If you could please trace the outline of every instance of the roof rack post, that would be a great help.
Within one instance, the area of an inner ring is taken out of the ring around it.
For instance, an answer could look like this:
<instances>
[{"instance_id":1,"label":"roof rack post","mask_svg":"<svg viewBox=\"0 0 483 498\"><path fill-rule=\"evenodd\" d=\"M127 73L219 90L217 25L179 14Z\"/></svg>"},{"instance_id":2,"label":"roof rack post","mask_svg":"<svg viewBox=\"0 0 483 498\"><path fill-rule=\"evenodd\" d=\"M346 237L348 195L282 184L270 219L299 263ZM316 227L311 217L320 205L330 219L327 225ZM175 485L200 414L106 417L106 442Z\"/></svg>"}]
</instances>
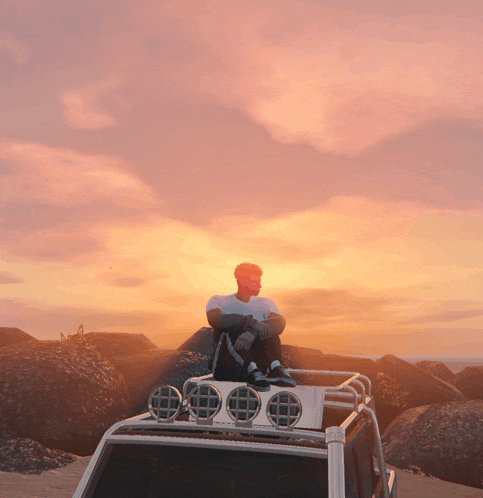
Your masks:
<instances>
[{"instance_id":1,"label":"roof rack post","mask_svg":"<svg viewBox=\"0 0 483 498\"><path fill-rule=\"evenodd\" d=\"M362 410L369 414L371 421L373 425L373 429L375 440L375 444L376 456L378 463L380 471L382 484L383 496L385 498L390 498L390 494L388 480L383 451L377 419L373 410L366 406L364 406Z\"/></svg>"},{"instance_id":2,"label":"roof rack post","mask_svg":"<svg viewBox=\"0 0 483 498\"><path fill-rule=\"evenodd\" d=\"M326 428L326 441L328 449L328 466L329 488L329 498L345 498L345 480L344 457L345 433L344 428L336 426Z\"/></svg>"}]
</instances>

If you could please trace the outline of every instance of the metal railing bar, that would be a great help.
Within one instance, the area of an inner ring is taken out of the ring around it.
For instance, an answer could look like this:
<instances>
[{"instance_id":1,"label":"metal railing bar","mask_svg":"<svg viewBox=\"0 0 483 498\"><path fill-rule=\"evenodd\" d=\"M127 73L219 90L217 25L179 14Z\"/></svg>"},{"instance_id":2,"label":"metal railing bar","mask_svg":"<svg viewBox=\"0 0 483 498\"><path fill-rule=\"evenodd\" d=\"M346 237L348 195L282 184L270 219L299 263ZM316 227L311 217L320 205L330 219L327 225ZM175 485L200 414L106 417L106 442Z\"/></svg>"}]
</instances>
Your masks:
<instances>
[{"instance_id":1,"label":"metal railing bar","mask_svg":"<svg viewBox=\"0 0 483 498\"><path fill-rule=\"evenodd\" d=\"M355 379L353 379L352 378L351 383L357 384L356 385L360 386L361 390L362 399L364 400L366 398L365 387L363 383L359 380Z\"/></svg>"},{"instance_id":2,"label":"metal railing bar","mask_svg":"<svg viewBox=\"0 0 483 498\"><path fill-rule=\"evenodd\" d=\"M373 426L373 430L376 447L376 457L378 462L382 484L384 498L390 498L389 493L387 474L380 435L377 419L375 415L374 411L365 405L362 405L362 410L368 413L371 419Z\"/></svg>"},{"instance_id":3,"label":"metal railing bar","mask_svg":"<svg viewBox=\"0 0 483 498\"><path fill-rule=\"evenodd\" d=\"M229 441L175 437L168 437L138 436L135 441L131 436L116 435L106 437L106 444L139 444L172 445L190 447L229 449L241 451L246 451L287 454L299 456L309 456L323 459L327 459L328 455L327 449L319 448L312 448L278 444L240 441Z\"/></svg>"},{"instance_id":4,"label":"metal railing bar","mask_svg":"<svg viewBox=\"0 0 483 498\"><path fill-rule=\"evenodd\" d=\"M263 435L282 436L292 439L303 438L325 443L325 432L315 432L308 430L294 428L293 430L285 432L282 430L274 428L252 426L252 428L237 427L226 423L216 423L208 428L201 430L199 425L195 422L185 421L179 421L174 424L164 424L161 426L155 422L151 422L134 424L128 424L129 428L138 429L157 429L159 432L171 430L195 429L202 432L245 433L249 433L255 435Z\"/></svg>"},{"instance_id":5,"label":"metal railing bar","mask_svg":"<svg viewBox=\"0 0 483 498\"><path fill-rule=\"evenodd\" d=\"M360 378L366 381L368 386L368 395L371 396L371 382L369 378L365 375L354 372L342 371L320 370L314 370L292 369L286 369L290 373L314 374L331 375L349 375L353 376L358 374Z\"/></svg>"}]
</instances>

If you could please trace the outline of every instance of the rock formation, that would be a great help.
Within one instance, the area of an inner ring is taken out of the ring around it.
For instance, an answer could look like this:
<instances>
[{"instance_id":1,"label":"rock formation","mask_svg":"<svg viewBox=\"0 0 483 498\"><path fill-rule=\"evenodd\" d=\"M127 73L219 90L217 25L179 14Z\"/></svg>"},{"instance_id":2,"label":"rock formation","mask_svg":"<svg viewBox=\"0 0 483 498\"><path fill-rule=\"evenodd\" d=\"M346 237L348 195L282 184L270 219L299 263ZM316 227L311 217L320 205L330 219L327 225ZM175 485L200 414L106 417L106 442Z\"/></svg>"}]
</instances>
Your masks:
<instances>
[{"instance_id":1,"label":"rock formation","mask_svg":"<svg viewBox=\"0 0 483 498\"><path fill-rule=\"evenodd\" d=\"M96 351L104 357L109 358L115 356L119 356L132 355L141 352L152 350L158 350L159 348L144 335L137 333L119 333L97 332L84 333L84 342L87 346Z\"/></svg>"},{"instance_id":2,"label":"rock formation","mask_svg":"<svg viewBox=\"0 0 483 498\"><path fill-rule=\"evenodd\" d=\"M213 350L211 328L203 327L174 351L159 349L142 334L87 333L82 335L82 342L32 341L0 348L0 439L0 457L4 457L13 471L35 472L65 464L72 456L64 451L80 455L92 454L104 432L115 422L147 411L147 399L155 386L169 384L181 390L187 378L209 374L208 360ZM358 372L370 378L381 435L387 427L383 438L389 462L396 466L417 469L434 476L473 486L481 486L481 459L473 454L482 448L483 401L469 401L457 387L472 397L479 397L483 384L483 367L464 369L454 380L456 387L438 377L447 374L441 366L425 363L419 368L392 355L387 355L375 362L367 359L323 353L319 350L282 344L282 362L286 368L309 370L333 370L347 372ZM324 376L313 374L293 374L300 383L319 385L337 385L348 376ZM327 409L324 413L331 425L341 422L345 415ZM465 465L474 473L480 472L480 482L471 479ZM48 450L41 445L62 450L58 452ZM457 469L450 474L445 470L450 467ZM14 452L21 456L15 462Z\"/></svg>"},{"instance_id":3,"label":"rock formation","mask_svg":"<svg viewBox=\"0 0 483 498\"><path fill-rule=\"evenodd\" d=\"M184 382L189 378L206 375L210 373L208 369L208 356L195 351L158 350L127 356L109 358L114 366L124 375L130 396L129 416L139 415L148 411L148 402L149 396L155 387L162 385L170 385L176 387L182 394Z\"/></svg>"},{"instance_id":4,"label":"rock formation","mask_svg":"<svg viewBox=\"0 0 483 498\"><path fill-rule=\"evenodd\" d=\"M127 393L126 384L121 374L108 362L93 350L84 347L63 345L57 341L40 341L40 342L0 349L0 434L18 437L30 438L50 448L59 449L79 455L91 454L105 431L115 422L127 417Z\"/></svg>"},{"instance_id":5,"label":"rock formation","mask_svg":"<svg viewBox=\"0 0 483 498\"><path fill-rule=\"evenodd\" d=\"M164 350L157 349L143 351L130 355L114 356L109 358L109 361L124 377L129 395L129 399L125 400L128 404L128 416L133 416L147 411L147 402L150 393L173 368L173 363L179 354L173 350Z\"/></svg>"},{"instance_id":6,"label":"rock formation","mask_svg":"<svg viewBox=\"0 0 483 498\"><path fill-rule=\"evenodd\" d=\"M202 353L209 356L213 353L213 328L209 327L203 327L200 329L187 340L176 349L179 351L189 351Z\"/></svg>"},{"instance_id":7,"label":"rock formation","mask_svg":"<svg viewBox=\"0 0 483 498\"><path fill-rule=\"evenodd\" d=\"M453 382L456 387L470 399L483 399L483 366L470 366L465 368L456 374Z\"/></svg>"},{"instance_id":8,"label":"rock formation","mask_svg":"<svg viewBox=\"0 0 483 498\"><path fill-rule=\"evenodd\" d=\"M26 474L40 474L44 471L65 466L77 460L76 456L61 450L51 450L43 446L37 442L27 438L16 438L8 437L4 438L0 437L0 471L7 472L20 472Z\"/></svg>"},{"instance_id":9,"label":"rock formation","mask_svg":"<svg viewBox=\"0 0 483 498\"><path fill-rule=\"evenodd\" d=\"M132 416L147 412L148 400L150 394L155 387L162 384L171 384L181 390L185 380L190 377L204 375L209 373L207 366L208 357L199 352L212 347L212 329L208 328L208 333L202 328L177 350L168 350L160 349L142 334L120 333L90 333L84 334L85 344L94 349L108 360L124 377L129 395L128 404L128 416ZM208 342L206 336L210 337Z\"/></svg>"},{"instance_id":10,"label":"rock formation","mask_svg":"<svg viewBox=\"0 0 483 498\"><path fill-rule=\"evenodd\" d=\"M439 361L431 361L425 360L416 363L415 365L430 374L444 381L449 383L453 383L455 375L453 373L445 364Z\"/></svg>"},{"instance_id":11,"label":"rock formation","mask_svg":"<svg viewBox=\"0 0 483 498\"><path fill-rule=\"evenodd\" d=\"M172 360L171 364L165 375L161 376L157 385L170 385L175 387L182 393L184 382L191 377L196 377L210 374L211 373L208 369L208 364L209 356L200 352L192 351L181 351Z\"/></svg>"},{"instance_id":12,"label":"rock formation","mask_svg":"<svg viewBox=\"0 0 483 498\"><path fill-rule=\"evenodd\" d=\"M422 406L406 410L395 419L387 429L382 439L386 461L397 468L423 472L424 474L468 486L483 488L483 400L472 400L467 402L446 403Z\"/></svg>"},{"instance_id":13,"label":"rock formation","mask_svg":"<svg viewBox=\"0 0 483 498\"><path fill-rule=\"evenodd\" d=\"M37 339L17 328L10 328L0 327L0 348L13 345L18 345L30 342L39 342Z\"/></svg>"},{"instance_id":14,"label":"rock formation","mask_svg":"<svg viewBox=\"0 0 483 498\"><path fill-rule=\"evenodd\" d=\"M468 400L461 392L452 385L393 355L386 355L374 362L378 372L373 378L373 391L381 435L393 419L406 409L430 404Z\"/></svg>"},{"instance_id":15,"label":"rock formation","mask_svg":"<svg viewBox=\"0 0 483 498\"><path fill-rule=\"evenodd\" d=\"M331 370L353 372L358 372L364 375L370 376L374 375L376 371L374 361L370 359L360 358L330 354L323 354L320 350L289 345L282 344L282 359L286 368L290 368L304 370Z\"/></svg>"}]
</instances>

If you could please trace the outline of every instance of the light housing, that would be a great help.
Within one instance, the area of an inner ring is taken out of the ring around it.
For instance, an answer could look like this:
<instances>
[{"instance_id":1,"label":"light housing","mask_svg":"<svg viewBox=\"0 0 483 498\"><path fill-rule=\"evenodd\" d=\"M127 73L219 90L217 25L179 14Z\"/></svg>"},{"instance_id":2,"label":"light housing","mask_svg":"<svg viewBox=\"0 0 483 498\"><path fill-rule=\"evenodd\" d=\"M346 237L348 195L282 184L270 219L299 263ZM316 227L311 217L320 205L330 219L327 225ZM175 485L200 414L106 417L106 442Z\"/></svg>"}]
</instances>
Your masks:
<instances>
[{"instance_id":1,"label":"light housing","mask_svg":"<svg viewBox=\"0 0 483 498\"><path fill-rule=\"evenodd\" d=\"M259 394L254 389L247 386L239 386L232 390L228 396L226 402L226 410L231 419L237 422L245 423L250 422L257 417L261 408L261 400Z\"/></svg>"},{"instance_id":2,"label":"light housing","mask_svg":"<svg viewBox=\"0 0 483 498\"><path fill-rule=\"evenodd\" d=\"M208 422L213 420L220 410L222 405L222 396L217 388L209 384L203 384L193 388L188 395L187 408L190 414L199 422L207 421Z\"/></svg>"},{"instance_id":3,"label":"light housing","mask_svg":"<svg viewBox=\"0 0 483 498\"><path fill-rule=\"evenodd\" d=\"M148 400L148 409L151 415L159 422L172 422L179 413L182 405L182 397L179 391L175 387L167 385L156 387L151 393Z\"/></svg>"},{"instance_id":4,"label":"light housing","mask_svg":"<svg viewBox=\"0 0 483 498\"><path fill-rule=\"evenodd\" d=\"M302 416L302 404L296 395L287 391L282 391L272 396L268 402L266 409L267 418L272 425L278 428L284 428L286 429L295 426Z\"/></svg>"}]
</instances>

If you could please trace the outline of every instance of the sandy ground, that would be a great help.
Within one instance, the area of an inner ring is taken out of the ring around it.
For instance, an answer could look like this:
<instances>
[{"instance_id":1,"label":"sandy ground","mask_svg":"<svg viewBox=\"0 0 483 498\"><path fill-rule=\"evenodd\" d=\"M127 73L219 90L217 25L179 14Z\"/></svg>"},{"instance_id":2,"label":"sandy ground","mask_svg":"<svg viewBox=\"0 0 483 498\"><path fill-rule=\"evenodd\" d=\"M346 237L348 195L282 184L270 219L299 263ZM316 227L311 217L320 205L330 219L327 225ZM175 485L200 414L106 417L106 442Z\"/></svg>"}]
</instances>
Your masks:
<instances>
[{"instance_id":1,"label":"sandy ground","mask_svg":"<svg viewBox=\"0 0 483 498\"><path fill-rule=\"evenodd\" d=\"M0 497L5 498L71 498L88 464L90 457L83 457L73 463L61 468L45 472L39 475L25 475L16 473L0 472ZM441 480L403 472L388 465L388 469L396 470L397 476L397 498L483 498L483 490L446 482Z\"/></svg>"},{"instance_id":2,"label":"sandy ground","mask_svg":"<svg viewBox=\"0 0 483 498\"><path fill-rule=\"evenodd\" d=\"M81 457L75 462L66 466L52 470L43 472L42 474L32 474L28 475L19 473L3 472L0 471L0 497L3 498L72 498L77 486L80 481L89 462L91 457Z\"/></svg>"},{"instance_id":3,"label":"sandy ground","mask_svg":"<svg viewBox=\"0 0 483 498\"><path fill-rule=\"evenodd\" d=\"M397 497L400 498L483 498L483 490L452 483L433 478L417 475L402 471L390 465L386 465L387 469L396 471Z\"/></svg>"}]
</instances>

